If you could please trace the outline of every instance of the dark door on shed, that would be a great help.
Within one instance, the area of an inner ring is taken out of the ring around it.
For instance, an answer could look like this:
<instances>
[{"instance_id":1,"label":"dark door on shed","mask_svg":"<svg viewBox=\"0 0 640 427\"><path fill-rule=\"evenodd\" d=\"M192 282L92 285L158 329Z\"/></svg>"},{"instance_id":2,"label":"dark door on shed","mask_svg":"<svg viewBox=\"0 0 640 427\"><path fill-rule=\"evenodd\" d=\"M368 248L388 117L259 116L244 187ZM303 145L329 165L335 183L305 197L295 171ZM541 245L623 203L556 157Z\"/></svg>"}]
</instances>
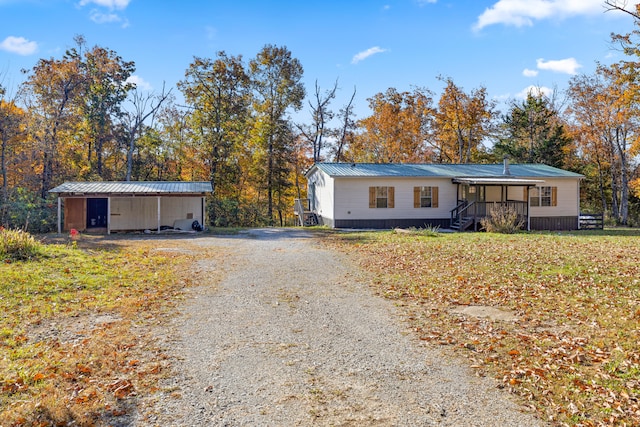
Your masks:
<instances>
[{"instance_id":1,"label":"dark door on shed","mask_svg":"<svg viewBox=\"0 0 640 427\"><path fill-rule=\"evenodd\" d=\"M108 200L105 198L87 198L87 228L107 228L107 210Z\"/></svg>"}]
</instances>

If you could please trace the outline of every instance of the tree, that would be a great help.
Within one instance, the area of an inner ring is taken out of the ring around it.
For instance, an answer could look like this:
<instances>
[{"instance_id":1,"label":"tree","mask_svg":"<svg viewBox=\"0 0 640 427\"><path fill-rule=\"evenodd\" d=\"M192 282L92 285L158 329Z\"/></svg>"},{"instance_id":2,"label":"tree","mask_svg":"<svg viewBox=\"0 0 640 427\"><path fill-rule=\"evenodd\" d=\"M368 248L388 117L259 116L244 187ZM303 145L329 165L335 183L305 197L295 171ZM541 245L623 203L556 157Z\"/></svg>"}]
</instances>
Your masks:
<instances>
[{"instance_id":1,"label":"tree","mask_svg":"<svg viewBox=\"0 0 640 427\"><path fill-rule=\"evenodd\" d=\"M121 122L127 142L126 171L125 180L130 182L133 168L133 157L136 147L136 143L142 132L143 126L148 119L153 120L163 104L170 96L171 90L165 91L164 85L161 94L157 95L153 93L143 94L138 91L137 88L133 88L130 98L131 106L131 110L123 114Z\"/></svg>"},{"instance_id":2,"label":"tree","mask_svg":"<svg viewBox=\"0 0 640 427\"><path fill-rule=\"evenodd\" d=\"M251 98L249 77L240 56L229 56L221 50L215 60L196 57L185 74L185 80L178 83L178 87L183 93L188 106L191 110L187 118L191 136L200 158L207 167L207 177L211 182L214 190L212 209L210 209L210 224L216 224L223 211L222 207L225 199L232 199L237 203L239 196L237 184L241 175L237 160L241 152L240 146L246 138Z\"/></svg>"},{"instance_id":3,"label":"tree","mask_svg":"<svg viewBox=\"0 0 640 427\"><path fill-rule=\"evenodd\" d=\"M338 117L340 121L340 127L335 132L334 159L335 162L340 162L345 160L343 154L346 148L354 141L356 129L356 123L354 117L355 116L353 111L354 107L353 101L355 100L356 90L354 86L354 90L348 103L344 107L339 110Z\"/></svg>"},{"instance_id":4,"label":"tree","mask_svg":"<svg viewBox=\"0 0 640 427\"><path fill-rule=\"evenodd\" d=\"M2 182L0 201L0 224L7 225L7 218L9 198L9 166L16 166L17 161L16 156L21 141L24 137L24 111L17 106L14 99L5 98L6 91L0 84L0 175ZM15 167L13 173L16 174Z\"/></svg>"},{"instance_id":5,"label":"tree","mask_svg":"<svg viewBox=\"0 0 640 427\"><path fill-rule=\"evenodd\" d=\"M303 68L299 61L291 56L291 52L285 47L279 47L272 45L266 45L249 64L252 84L255 91L255 98L254 107L256 118L253 135L264 154L264 187L267 193L267 215L269 222L273 223L274 193L280 187L289 171L289 167L286 156L283 155L293 142L293 134L288 127L285 115L289 109L300 110L305 94L305 90L301 81L303 74Z\"/></svg>"},{"instance_id":6,"label":"tree","mask_svg":"<svg viewBox=\"0 0 640 427\"><path fill-rule=\"evenodd\" d=\"M28 113L28 130L30 137L34 142L36 151L41 158L39 162L41 166L34 169L40 169L40 195L44 199L55 178L65 178L56 174L61 164L59 151L62 136L68 136L78 130L80 124L78 118L78 98L81 94L83 81L81 77L80 66L77 54L69 50L60 60L52 59L40 59L23 85L22 90L23 99Z\"/></svg>"},{"instance_id":7,"label":"tree","mask_svg":"<svg viewBox=\"0 0 640 427\"><path fill-rule=\"evenodd\" d=\"M489 100L486 89L482 86L468 94L455 84L451 78L438 77L447 84L438 103L438 109L435 115L435 141L437 149L437 158L439 162L448 163L465 163L476 161L484 140L490 135L494 113L495 102Z\"/></svg>"},{"instance_id":8,"label":"tree","mask_svg":"<svg viewBox=\"0 0 640 427\"><path fill-rule=\"evenodd\" d=\"M105 178L105 174L103 169L104 163L105 146L108 141L114 142L112 153L116 152L113 131L116 121L122 119L123 115L122 106L127 97L128 92L133 88L133 84L126 82L135 70L135 62L126 62L113 51L97 46L82 54L74 49L69 52L71 58L79 61L82 74L81 79L84 84L81 100L82 111L86 121L87 135L87 159L93 172L100 178ZM85 45L83 37L77 37L76 41L81 48ZM95 161L91 158L95 151Z\"/></svg>"},{"instance_id":9,"label":"tree","mask_svg":"<svg viewBox=\"0 0 640 427\"><path fill-rule=\"evenodd\" d=\"M362 129L362 133L357 135L347 154L353 161L363 161L384 163L393 162L421 162L433 156L433 151L429 148L428 141L430 137L434 112L432 105L432 94L429 90L422 88L414 88L412 92L399 92L394 88L390 88L384 93L379 93L368 99L372 115L359 121L358 126Z\"/></svg>"},{"instance_id":10,"label":"tree","mask_svg":"<svg viewBox=\"0 0 640 427\"><path fill-rule=\"evenodd\" d=\"M565 128L564 124L549 98L540 91L536 93L529 92L526 99L520 103L513 101L508 114L503 117L503 122L501 126L501 137L494 147L494 155L507 155L517 162L526 163L541 163L560 168L564 167L572 141Z\"/></svg>"},{"instance_id":11,"label":"tree","mask_svg":"<svg viewBox=\"0 0 640 427\"><path fill-rule=\"evenodd\" d=\"M332 87L323 94L316 79L315 86L314 100L309 102L311 117L311 125L297 125L297 128L312 148L312 155L313 163L321 162L323 158L322 154L324 146L325 137L332 132L328 127L329 122L333 119L334 114L329 108L330 102L335 98L338 82L336 81Z\"/></svg>"},{"instance_id":12,"label":"tree","mask_svg":"<svg viewBox=\"0 0 640 427\"><path fill-rule=\"evenodd\" d=\"M612 108L612 95L608 90L606 81L601 74L597 73L591 76L585 75L576 76L571 80L568 92L569 104L566 112L571 121L574 137L584 166L581 171L587 178L586 185L580 186L586 191L590 190L592 182L596 182L596 189L595 194L588 194L587 203L594 199L600 201L599 206L602 212L608 212L608 196L611 185L611 167L614 157L613 146L610 142L615 115ZM617 207L617 195L614 203Z\"/></svg>"}]
</instances>

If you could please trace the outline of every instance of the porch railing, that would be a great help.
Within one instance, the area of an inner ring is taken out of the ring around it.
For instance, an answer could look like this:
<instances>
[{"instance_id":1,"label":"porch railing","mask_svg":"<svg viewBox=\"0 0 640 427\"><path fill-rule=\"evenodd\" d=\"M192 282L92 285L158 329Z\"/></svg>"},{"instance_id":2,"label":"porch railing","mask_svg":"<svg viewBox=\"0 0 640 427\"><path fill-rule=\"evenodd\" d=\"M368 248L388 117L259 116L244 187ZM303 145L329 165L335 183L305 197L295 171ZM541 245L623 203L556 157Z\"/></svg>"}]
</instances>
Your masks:
<instances>
[{"instance_id":1,"label":"porch railing","mask_svg":"<svg viewBox=\"0 0 640 427\"><path fill-rule=\"evenodd\" d=\"M473 224L475 229L481 219L489 215L492 210L501 207L505 207L514 209L518 216L524 219L526 219L528 215L528 205L526 201L483 202L472 202L460 201L456 207L451 212L451 224L458 224L469 223Z\"/></svg>"}]
</instances>

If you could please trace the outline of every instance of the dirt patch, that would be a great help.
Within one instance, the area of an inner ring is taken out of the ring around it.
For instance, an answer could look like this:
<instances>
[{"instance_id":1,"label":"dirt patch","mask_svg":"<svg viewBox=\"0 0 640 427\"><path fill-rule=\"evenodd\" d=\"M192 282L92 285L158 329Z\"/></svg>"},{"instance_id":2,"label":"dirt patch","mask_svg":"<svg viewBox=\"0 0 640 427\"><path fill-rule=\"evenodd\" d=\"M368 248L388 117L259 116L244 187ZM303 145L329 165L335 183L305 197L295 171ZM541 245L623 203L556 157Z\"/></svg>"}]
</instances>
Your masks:
<instances>
[{"instance_id":1,"label":"dirt patch","mask_svg":"<svg viewBox=\"0 0 640 427\"><path fill-rule=\"evenodd\" d=\"M513 312L489 306L458 306L450 310L452 313L476 317L479 318L487 318L491 320L495 320L512 322L517 320L516 316Z\"/></svg>"}]
</instances>

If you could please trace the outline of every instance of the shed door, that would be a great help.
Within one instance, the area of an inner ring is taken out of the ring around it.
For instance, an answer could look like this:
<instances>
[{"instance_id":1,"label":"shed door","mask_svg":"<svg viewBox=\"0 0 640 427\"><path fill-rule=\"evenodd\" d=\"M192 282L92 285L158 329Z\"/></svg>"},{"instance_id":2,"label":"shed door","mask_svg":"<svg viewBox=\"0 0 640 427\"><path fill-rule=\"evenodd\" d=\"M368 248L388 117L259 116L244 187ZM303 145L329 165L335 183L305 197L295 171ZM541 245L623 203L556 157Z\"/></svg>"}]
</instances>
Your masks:
<instances>
[{"instance_id":1,"label":"shed door","mask_svg":"<svg viewBox=\"0 0 640 427\"><path fill-rule=\"evenodd\" d=\"M107 210L108 202L106 198L87 198L87 228L103 228L107 227Z\"/></svg>"}]
</instances>

